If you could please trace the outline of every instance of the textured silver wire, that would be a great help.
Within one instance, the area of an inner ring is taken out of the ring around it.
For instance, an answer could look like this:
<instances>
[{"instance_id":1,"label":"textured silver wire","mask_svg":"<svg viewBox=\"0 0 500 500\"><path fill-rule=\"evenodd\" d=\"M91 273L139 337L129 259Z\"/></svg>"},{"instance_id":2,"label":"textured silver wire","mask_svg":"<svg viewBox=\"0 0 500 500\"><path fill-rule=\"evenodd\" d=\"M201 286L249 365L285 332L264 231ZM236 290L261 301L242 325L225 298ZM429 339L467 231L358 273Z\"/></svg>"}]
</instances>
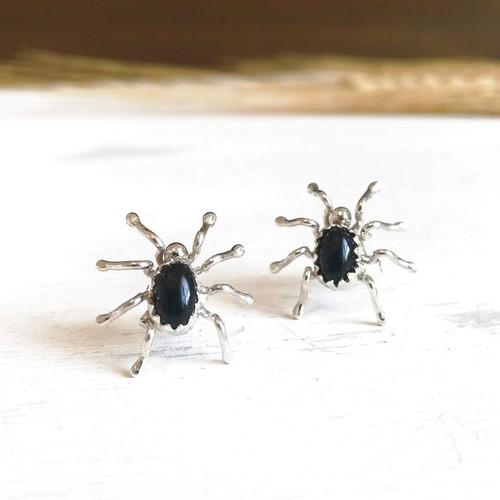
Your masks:
<instances>
[{"instance_id":1,"label":"textured silver wire","mask_svg":"<svg viewBox=\"0 0 500 500\"><path fill-rule=\"evenodd\" d=\"M238 243L237 245L233 246L231 250L213 255L208 259L200 266L194 269L195 274L199 275L205 273L215 265L230 259L242 257L244 254L244 247Z\"/></svg>"},{"instance_id":2,"label":"textured silver wire","mask_svg":"<svg viewBox=\"0 0 500 500\"><path fill-rule=\"evenodd\" d=\"M311 228L316 236L319 234L319 224L314 220L307 218L302 218L288 219L284 217L280 216L275 219L276 225L283 227L305 226Z\"/></svg>"}]
</instances>

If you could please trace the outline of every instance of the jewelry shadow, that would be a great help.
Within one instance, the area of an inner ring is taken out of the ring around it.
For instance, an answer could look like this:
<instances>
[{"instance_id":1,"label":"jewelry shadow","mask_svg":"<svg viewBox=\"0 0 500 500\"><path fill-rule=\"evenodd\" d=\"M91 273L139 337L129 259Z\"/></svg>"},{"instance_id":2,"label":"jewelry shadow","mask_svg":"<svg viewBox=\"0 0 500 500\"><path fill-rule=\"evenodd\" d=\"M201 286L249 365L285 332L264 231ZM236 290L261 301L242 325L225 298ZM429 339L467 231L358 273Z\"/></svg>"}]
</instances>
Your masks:
<instances>
[{"instance_id":1,"label":"jewelry shadow","mask_svg":"<svg viewBox=\"0 0 500 500\"><path fill-rule=\"evenodd\" d=\"M123 376L133 378L130 372L130 368L136 359L146 331L139 324L139 316L131 316L109 324L105 326L101 326L96 323L94 317L89 315L89 320L45 323L45 328L37 330L34 339L54 356L60 359L65 363L72 362L72 366L86 371L91 364L93 369L109 372ZM223 365L215 332L213 344L202 341L204 332L202 324L192 330L193 335L189 336L156 335L152 351L146 364L156 357L166 358L171 360L179 358L192 365L198 365L202 367L208 363ZM205 330L210 329L210 325L205 325ZM38 319L38 324L44 322Z\"/></svg>"},{"instance_id":2,"label":"jewelry shadow","mask_svg":"<svg viewBox=\"0 0 500 500\"><path fill-rule=\"evenodd\" d=\"M47 322L43 330L38 328L34 337L38 343L43 343L45 348L49 348L52 355L60 358L65 363L72 362L73 366L85 370L91 365L95 369L113 372L125 376L130 376L129 369L134 357L133 352L137 352L142 341L144 331L136 321L135 329L131 324L112 324L102 327L97 324L91 315L87 320L77 320L65 322Z\"/></svg>"},{"instance_id":3,"label":"jewelry shadow","mask_svg":"<svg viewBox=\"0 0 500 500\"><path fill-rule=\"evenodd\" d=\"M264 318L286 318L293 319L292 309L296 302L299 292L300 282L294 276L278 277L268 273L255 277L241 278L236 283L232 283L242 292L252 294L254 301L249 310L257 312Z\"/></svg>"},{"instance_id":4,"label":"jewelry shadow","mask_svg":"<svg viewBox=\"0 0 500 500\"><path fill-rule=\"evenodd\" d=\"M274 318L289 319L299 323L303 318L299 319L295 318L292 312L300 294L301 273L288 276L263 275L258 278L244 278L238 281L238 288L246 293L250 293L254 298L252 308L265 318ZM309 286L309 294L304 310L304 317L322 314L324 316L326 311L330 314L334 314L333 308L339 307L339 312L344 311L342 315L342 321L347 324L357 325L369 327L371 331L377 331L382 328L372 316L373 310L369 298L361 284L352 289L333 291L327 289L315 280L311 280ZM346 298L353 297L354 292L356 302L362 304L362 311L357 311L353 317L346 317L344 308L348 310L352 308Z\"/></svg>"}]
</instances>

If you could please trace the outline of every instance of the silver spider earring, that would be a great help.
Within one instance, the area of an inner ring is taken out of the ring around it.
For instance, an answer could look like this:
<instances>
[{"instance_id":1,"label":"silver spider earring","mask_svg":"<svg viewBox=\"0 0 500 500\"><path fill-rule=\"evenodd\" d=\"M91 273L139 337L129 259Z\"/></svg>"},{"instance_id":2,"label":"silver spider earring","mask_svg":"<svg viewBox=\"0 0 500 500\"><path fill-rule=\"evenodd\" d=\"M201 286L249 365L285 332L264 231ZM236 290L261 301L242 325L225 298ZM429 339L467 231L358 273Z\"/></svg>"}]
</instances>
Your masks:
<instances>
[{"instance_id":1,"label":"silver spider earring","mask_svg":"<svg viewBox=\"0 0 500 500\"><path fill-rule=\"evenodd\" d=\"M140 323L147 331L137 360L129 370L133 376L138 375L144 362L149 354L156 331L165 332L175 335L185 334L192 328L198 316L211 320L217 332L222 351L222 359L228 364L231 360L231 352L224 323L218 315L209 311L204 303L208 296L221 292L229 293L242 303L248 305L253 304L253 296L239 291L227 284L216 284L206 287L198 281L198 276L205 273L215 265L226 260L243 256L245 247L236 244L231 250L214 255L197 267L193 267L194 260L199 256L204 239L208 231L217 221L214 213L208 212L203 217L203 223L196 235L190 253L182 243L172 243L166 247L158 236L142 224L137 214L129 213L126 218L127 224L136 229L152 243L156 246L156 268L152 261L146 260L114 261L99 260L96 264L99 271L118 270L142 270L151 281L145 291L136 295L108 313L100 315L95 319L99 325L106 325L145 301L147 305L147 311L142 315Z\"/></svg>"},{"instance_id":2,"label":"silver spider earring","mask_svg":"<svg viewBox=\"0 0 500 500\"><path fill-rule=\"evenodd\" d=\"M276 218L276 224L283 227L304 226L312 228L315 238L315 246L313 250L306 246L299 247L282 260L271 263L270 268L271 273L277 273L303 254L313 260L313 267L308 266L304 269L298 301L293 309L293 316L298 319L302 315L308 293L308 286L311 276L316 277L320 283L333 290L350 282L350 273L367 285L378 323L382 325L385 321L385 316L381 306L374 281L366 271L366 265L378 263L382 256L408 270L416 272L415 263L402 259L389 249L378 249L369 253L365 247L366 240L374 229L404 231L403 222L389 223L378 221L363 222L363 212L365 204L379 189L377 182L372 182L357 203L354 214L355 220L351 226L351 212L345 207L334 207L328 195L314 183L309 184L308 191L319 198L325 204L323 227L314 220L306 218L287 219L281 216Z\"/></svg>"}]
</instances>

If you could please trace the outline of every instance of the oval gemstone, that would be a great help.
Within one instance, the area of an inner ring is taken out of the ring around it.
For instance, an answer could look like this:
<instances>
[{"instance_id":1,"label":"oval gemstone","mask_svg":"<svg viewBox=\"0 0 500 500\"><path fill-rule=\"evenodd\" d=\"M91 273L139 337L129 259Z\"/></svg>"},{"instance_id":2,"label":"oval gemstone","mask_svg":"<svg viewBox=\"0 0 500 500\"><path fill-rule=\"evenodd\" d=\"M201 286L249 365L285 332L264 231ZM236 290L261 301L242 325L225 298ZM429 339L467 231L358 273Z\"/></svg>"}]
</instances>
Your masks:
<instances>
[{"instance_id":1,"label":"oval gemstone","mask_svg":"<svg viewBox=\"0 0 500 500\"><path fill-rule=\"evenodd\" d=\"M161 325L170 325L174 330L180 325L186 325L193 314L198 300L196 285L196 280L193 272L189 266L181 262L174 262L163 267L155 278L153 290L153 301L156 313L160 318Z\"/></svg>"},{"instance_id":2,"label":"oval gemstone","mask_svg":"<svg viewBox=\"0 0 500 500\"><path fill-rule=\"evenodd\" d=\"M349 282L348 273L353 273L358 265L357 261L358 257L355 250L358 245L354 239L355 234L346 228L335 226L324 230L318 240L317 249L317 253L318 257L315 263L318 269L318 274L320 274L325 282L333 281L334 285L337 286L341 280Z\"/></svg>"}]
</instances>

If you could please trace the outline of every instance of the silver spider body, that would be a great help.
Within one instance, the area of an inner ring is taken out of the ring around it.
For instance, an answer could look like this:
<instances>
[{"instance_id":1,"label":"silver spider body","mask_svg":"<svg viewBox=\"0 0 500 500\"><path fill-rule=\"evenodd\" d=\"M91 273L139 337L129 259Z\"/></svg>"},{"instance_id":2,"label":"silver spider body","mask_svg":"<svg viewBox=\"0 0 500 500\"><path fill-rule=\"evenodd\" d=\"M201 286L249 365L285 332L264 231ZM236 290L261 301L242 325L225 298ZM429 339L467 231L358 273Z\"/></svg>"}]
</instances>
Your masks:
<instances>
[{"instance_id":1,"label":"silver spider body","mask_svg":"<svg viewBox=\"0 0 500 500\"><path fill-rule=\"evenodd\" d=\"M153 340L156 332L163 332L175 335L183 335L192 329L198 317L206 318L213 323L217 332L222 351L223 362L230 363L232 356L224 323L218 315L208 310L205 303L208 296L221 292L228 293L244 304L249 305L253 303L253 299L251 295L240 292L230 285L221 283L206 287L199 282L198 277L206 272L215 265L226 260L240 257L244 255L244 247L236 244L231 250L214 255L206 260L199 267L193 267L194 262L201 252L203 242L208 231L216 222L215 213L209 212L203 216L202 226L196 235L190 253L182 243L172 243L166 246L156 234L142 224L137 214L129 213L126 218L127 224L135 229L156 246L156 266L152 261L146 260L114 261L99 260L96 264L99 271L118 270L142 270L150 280L148 287L110 312L97 316L96 321L99 325L106 325L142 303L147 302L147 310L140 319L140 324L147 330L137 359L129 371L133 376L137 376L150 352ZM193 279L194 284L191 291L196 297L196 301L186 318L185 323L172 325L162 320L155 306L155 281L162 272L174 264L179 264Z\"/></svg>"},{"instance_id":2,"label":"silver spider body","mask_svg":"<svg viewBox=\"0 0 500 500\"><path fill-rule=\"evenodd\" d=\"M306 246L299 247L282 260L271 263L270 268L271 273L277 273L300 256L305 256L313 261L313 265L305 268L303 273L298 300L292 311L294 317L298 319L303 313L307 299L309 282L312 276L322 284L330 289L344 288L346 283L350 282L349 273L367 285L378 323L382 325L385 321L385 315L382 309L375 284L373 279L367 272L367 265L380 263L380 259L384 258L412 272L416 272L415 263L403 259L390 250L386 249L378 249L368 253L366 246L366 241L373 231L379 229L397 231L401 231L405 229L403 222L388 223L375 220L364 223L363 218L363 213L366 202L379 190L378 182L372 182L358 201L355 210L353 223L350 211L344 207L334 207L329 196L314 183L309 184L308 191L319 198L325 206L322 227L316 220L305 218L288 219L281 216L275 219L276 224L282 227L305 226L311 228L315 237L315 245L313 249ZM343 271L334 279L325 279L326 273L321 268L321 263L325 261L321 253L321 245L327 236L340 236L344 248L339 248L350 260Z\"/></svg>"}]
</instances>

